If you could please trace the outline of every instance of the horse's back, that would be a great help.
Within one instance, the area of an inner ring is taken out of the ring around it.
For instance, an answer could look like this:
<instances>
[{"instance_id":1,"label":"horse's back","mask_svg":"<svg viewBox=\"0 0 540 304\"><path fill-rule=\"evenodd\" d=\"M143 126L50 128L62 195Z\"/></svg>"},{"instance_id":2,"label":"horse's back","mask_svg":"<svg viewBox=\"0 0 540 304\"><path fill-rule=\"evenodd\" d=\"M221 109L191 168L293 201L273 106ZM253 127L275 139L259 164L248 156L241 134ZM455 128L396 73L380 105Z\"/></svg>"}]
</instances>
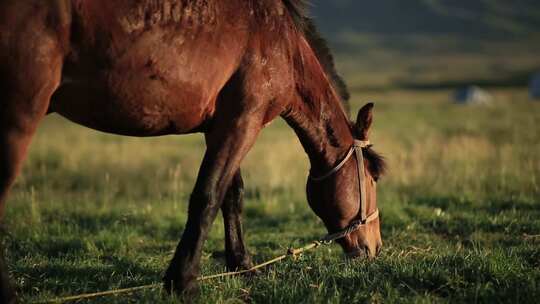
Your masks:
<instances>
[{"instance_id":1,"label":"horse's back","mask_svg":"<svg viewBox=\"0 0 540 304\"><path fill-rule=\"evenodd\" d=\"M62 69L62 80L51 99L48 112L55 112L77 123L106 132L137 136L148 136L170 134L181 134L199 131L219 113L226 111L236 114L248 107L267 113L268 121L284 110L284 100L290 100L290 96L283 96L294 87L291 64L291 50L287 42L294 34L288 26L282 1L269 0L253 1L233 0L228 1L210 0L141 0L137 1L119 0L53 0L46 2L35 0L20 1L0 0L0 7L12 7L10 11L2 9L0 13L10 17L0 23L5 30L0 30L2 45L15 45L10 41L23 41L6 53L29 53L24 47L33 43L19 39L20 25L39 15L44 22L38 27L23 26L37 37L50 37L56 49L65 52L57 67ZM223 98L224 87L229 87L227 98Z\"/></svg>"}]
</instances>

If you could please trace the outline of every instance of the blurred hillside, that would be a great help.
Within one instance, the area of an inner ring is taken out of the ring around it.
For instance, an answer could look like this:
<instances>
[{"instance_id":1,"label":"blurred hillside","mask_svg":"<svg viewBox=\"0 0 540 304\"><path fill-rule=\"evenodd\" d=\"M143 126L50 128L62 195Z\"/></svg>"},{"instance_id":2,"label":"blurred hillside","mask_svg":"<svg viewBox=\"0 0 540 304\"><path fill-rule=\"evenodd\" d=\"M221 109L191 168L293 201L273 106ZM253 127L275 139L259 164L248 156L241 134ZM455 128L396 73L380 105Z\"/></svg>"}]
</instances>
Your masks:
<instances>
[{"instance_id":1,"label":"blurred hillside","mask_svg":"<svg viewBox=\"0 0 540 304\"><path fill-rule=\"evenodd\" d=\"M432 35L441 34L455 34L466 37L495 38L511 38L516 36L526 36L530 34L540 32L540 1L536 0L408 0L387 0L369 1L347 0L312 0L311 14L324 23L326 33L338 34L346 31L382 34L428 34Z\"/></svg>"},{"instance_id":2,"label":"blurred hillside","mask_svg":"<svg viewBox=\"0 0 540 304\"><path fill-rule=\"evenodd\" d=\"M371 1L349 0L312 0L310 10L324 36L328 39L337 56L339 68L353 88L380 90L395 87L420 89L447 88L470 84L499 87L522 87L527 85L530 75L540 68L540 0L383 0Z\"/></svg>"}]
</instances>

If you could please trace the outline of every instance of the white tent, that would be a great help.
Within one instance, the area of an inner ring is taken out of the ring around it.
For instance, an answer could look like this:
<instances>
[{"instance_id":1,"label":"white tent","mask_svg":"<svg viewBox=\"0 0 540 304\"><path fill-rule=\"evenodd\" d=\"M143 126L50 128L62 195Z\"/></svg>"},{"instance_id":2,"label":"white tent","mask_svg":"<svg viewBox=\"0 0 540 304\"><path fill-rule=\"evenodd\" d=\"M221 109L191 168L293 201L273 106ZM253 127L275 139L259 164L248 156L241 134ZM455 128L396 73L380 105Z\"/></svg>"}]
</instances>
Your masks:
<instances>
[{"instance_id":1,"label":"white tent","mask_svg":"<svg viewBox=\"0 0 540 304\"><path fill-rule=\"evenodd\" d=\"M529 88L531 98L536 99L540 99L540 71L532 76L530 81Z\"/></svg>"},{"instance_id":2,"label":"white tent","mask_svg":"<svg viewBox=\"0 0 540 304\"><path fill-rule=\"evenodd\" d=\"M486 91L477 86L467 86L457 90L454 95L454 99L455 103L462 104L468 104L485 105L493 103L493 96Z\"/></svg>"}]
</instances>

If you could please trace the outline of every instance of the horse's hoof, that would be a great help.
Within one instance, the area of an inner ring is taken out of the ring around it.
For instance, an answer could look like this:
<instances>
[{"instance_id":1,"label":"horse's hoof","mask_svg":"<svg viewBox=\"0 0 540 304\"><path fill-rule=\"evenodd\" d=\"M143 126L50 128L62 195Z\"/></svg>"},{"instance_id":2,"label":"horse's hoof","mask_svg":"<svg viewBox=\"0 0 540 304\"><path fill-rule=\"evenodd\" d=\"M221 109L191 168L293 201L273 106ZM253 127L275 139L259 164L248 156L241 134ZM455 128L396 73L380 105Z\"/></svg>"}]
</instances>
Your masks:
<instances>
[{"instance_id":1,"label":"horse's hoof","mask_svg":"<svg viewBox=\"0 0 540 304\"><path fill-rule=\"evenodd\" d=\"M240 271L252 269L254 265L250 255L239 258L231 258L227 260L227 268L231 271Z\"/></svg>"},{"instance_id":2,"label":"horse's hoof","mask_svg":"<svg viewBox=\"0 0 540 304\"><path fill-rule=\"evenodd\" d=\"M178 296L185 300L192 300L199 292L199 286L195 278L187 279L183 279L177 278L170 276L165 276L163 279L164 289L167 294L174 295Z\"/></svg>"}]
</instances>

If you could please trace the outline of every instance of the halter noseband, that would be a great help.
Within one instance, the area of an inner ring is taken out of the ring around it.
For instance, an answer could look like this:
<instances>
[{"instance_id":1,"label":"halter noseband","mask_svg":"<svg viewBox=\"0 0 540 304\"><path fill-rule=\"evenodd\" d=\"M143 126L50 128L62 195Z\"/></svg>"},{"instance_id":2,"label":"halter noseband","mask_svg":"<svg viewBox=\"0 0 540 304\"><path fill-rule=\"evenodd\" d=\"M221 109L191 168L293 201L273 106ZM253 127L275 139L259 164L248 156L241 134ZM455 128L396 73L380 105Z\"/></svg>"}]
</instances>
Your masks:
<instances>
[{"instance_id":1,"label":"halter noseband","mask_svg":"<svg viewBox=\"0 0 540 304\"><path fill-rule=\"evenodd\" d=\"M354 140L354 143L345 157L342 161L327 173L319 177L314 177L310 175L310 180L317 182L321 181L331 176L339 171L347 162L352 156L354 153L356 156L360 190L360 218L352 222L345 228L335 233L326 235L321 241L327 242L336 240L347 236L353 232L373 221L379 217L379 210L377 209L371 214L367 215L366 188L366 179L364 173L364 159L362 149L371 146L369 141Z\"/></svg>"}]
</instances>

